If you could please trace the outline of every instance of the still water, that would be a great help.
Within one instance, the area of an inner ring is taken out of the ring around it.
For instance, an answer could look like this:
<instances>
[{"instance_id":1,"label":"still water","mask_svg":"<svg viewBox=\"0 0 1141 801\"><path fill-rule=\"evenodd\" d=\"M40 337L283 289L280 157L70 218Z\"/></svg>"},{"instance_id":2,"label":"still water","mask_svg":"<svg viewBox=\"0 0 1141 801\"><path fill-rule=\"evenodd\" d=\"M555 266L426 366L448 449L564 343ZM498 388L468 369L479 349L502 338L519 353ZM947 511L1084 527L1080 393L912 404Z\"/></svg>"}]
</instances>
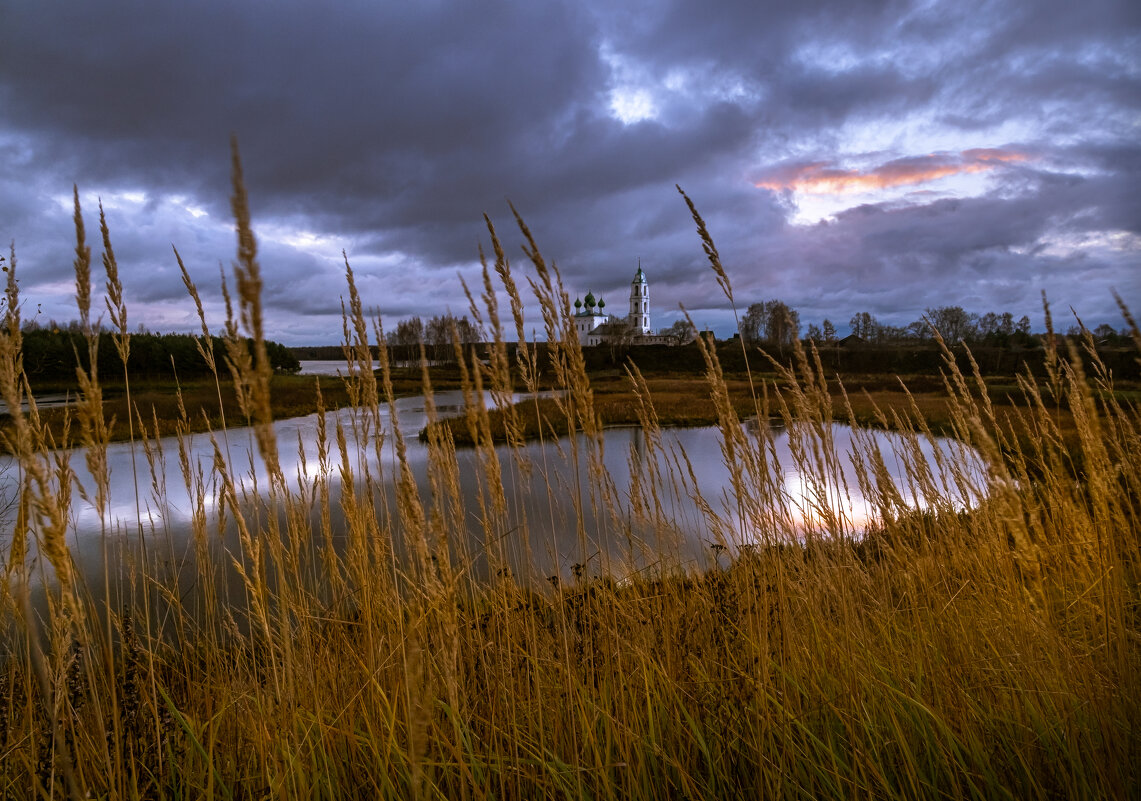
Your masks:
<instances>
[{"instance_id":1,"label":"still water","mask_svg":"<svg viewBox=\"0 0 1141 801\"><path fill-rule=\"evenodd\" d=\"M746 435L753 466L736 492L717 428L673 429L651 440L638 428L606 429L591 472L591 445L584 438L526 445L518 454L503 446L495 451L502 475L505 505L497 512L488 492L486 456L462 448L456 456L464 542L452 541L453 558L474 575L486 576L493 562L526 581L565 579L582 572L620 576L664 562L701 569L754 545L838 536L858 538L890 497L897 508L960 510L972 506L985 491L985 470L975 453L952 440L930 439L909 444L901 435L832 426L822 432L770 429L760 433L754 424ZM103 572L105 542L115 544L115 564L146 547L180 573L188 568L196 498L223 561L238 547L231 513L219 525L217 459L234 475L244 507L265 509L268 479L249 428L188 437L185 461L202 492L188 490L176 439L164 438L149 450L124 443L109 446L110 495L103 520L79 491L73 492L69 540L76 563L90 583ZM318 416L289 419L274 424L282 470L291 487L310 493L315 478L328 483L333 531L343 531L341 472L334 432L338 421L343 428L354 475L372 474L377 508L394 509L393 476L398 474L390 414L382 409L381 438L361 442L361 412L347 409L325 415L331 455L323 467L318 458ZM431 506L428 449L416 437L428 419L424 398L405 398L396 402L398 425L407 442L407 458L425 506ZM94 485L81 450L67 453L75 484L91 496ZM461 412L461 393L447 392L434 396L439 416ZM12 488L17 477L16 466L0 461L0 477ZM320 505L311 502L309 516L316 541L320 527Z\"/></svg>"},{"instance_id":2,"label":"still water","mask_svg":"<svg viewBox=\"0 0 1141 801\"><path fill-rule=\"evenodd\" d=\"M347 371L346 361L343 358L338 360L300 360L301 367L297 374L302 375L331 376L346 375Z\"/></svg>"}]
</instances>

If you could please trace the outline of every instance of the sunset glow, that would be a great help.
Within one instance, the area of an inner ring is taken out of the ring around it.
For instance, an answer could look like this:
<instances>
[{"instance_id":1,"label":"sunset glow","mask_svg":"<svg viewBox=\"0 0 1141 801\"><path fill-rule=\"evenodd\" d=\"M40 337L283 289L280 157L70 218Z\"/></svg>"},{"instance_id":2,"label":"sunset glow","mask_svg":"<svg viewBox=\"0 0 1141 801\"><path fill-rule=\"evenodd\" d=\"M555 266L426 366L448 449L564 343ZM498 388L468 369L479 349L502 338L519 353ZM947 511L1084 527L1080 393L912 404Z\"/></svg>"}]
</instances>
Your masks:
<instances>
[{"instance_id":1,"label":"sunset glow","mask_svg":"<svg viewBox=\"0 0 1141 801\"><path fill-rule=\"evenodd\" d=\"M779 191L789 190L811 194L849 194L928 182L960 174L980 173L994 169L1004 164L1025 161L1028 157L1022 153L994 148L965 150L960 154L935 154L897 159L867 170L845 169L824 161L785 165L775 168L755 183L756 187Z\"/></svg>"}]
</instances>

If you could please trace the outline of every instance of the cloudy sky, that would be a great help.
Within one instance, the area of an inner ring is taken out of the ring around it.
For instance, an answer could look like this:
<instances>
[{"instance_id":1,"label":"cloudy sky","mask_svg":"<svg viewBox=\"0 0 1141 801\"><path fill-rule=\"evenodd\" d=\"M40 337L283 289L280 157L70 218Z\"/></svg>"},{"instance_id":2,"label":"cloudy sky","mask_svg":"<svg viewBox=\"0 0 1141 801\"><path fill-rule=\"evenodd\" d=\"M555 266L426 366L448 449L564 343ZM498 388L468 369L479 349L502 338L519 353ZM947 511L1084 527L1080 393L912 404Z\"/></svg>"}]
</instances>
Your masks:
<instances>
[{"instance_id":1,"label":"cloudy sky","mask_svg":"<svg viewBox=\"0 0 1141 801\"><path fill-rule=\"evenodd\" d=\"M1111 288L1141 313L1141 8L1134 0L745 2L572 0L568 2L315 2L210 0L179 4L103 0L97 3L0 0L0 236L15 243L26 313L60 321L75 318L71 194L77 184L92 235L103 198L132 322L165 331L197 328L170 247L177 246L202 292L213 325L221 326L219 264L229 269L236 248L229 208L229 136L239 137L266 285L268 335L291 345L339 342L344 249L365 299L391 327L401 317L467 310L459 276L478 282L478 244L488 242L482 214L490 215L523 269L507 202L514 202L573 294L600 293L619 311L639 260L649 275L655 328L675 321L682 302L698 323L728 334L733 324L675 183L692 196L716 240L740 305L778 297L799 310L805 323L831 318L842 332L856 312L870 311L883 322L906 325L931 305L1029 314L1040 330L1042 289L1066 319L1071 305L1087 324L1120 323Z\"/></svg>"}]
</instances>

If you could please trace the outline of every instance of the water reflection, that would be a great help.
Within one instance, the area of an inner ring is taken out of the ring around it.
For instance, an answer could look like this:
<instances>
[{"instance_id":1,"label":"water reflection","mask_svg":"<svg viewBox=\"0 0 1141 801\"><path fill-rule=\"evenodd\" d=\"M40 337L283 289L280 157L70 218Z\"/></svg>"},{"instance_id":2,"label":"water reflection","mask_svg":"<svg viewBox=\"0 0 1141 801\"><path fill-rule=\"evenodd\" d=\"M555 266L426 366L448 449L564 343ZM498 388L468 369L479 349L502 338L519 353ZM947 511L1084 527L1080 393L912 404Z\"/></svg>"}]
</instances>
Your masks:
<instances>
[{"instance_id":1,"label":"water reflection","mask_svg":"<svg viewBox=\"0 0 1141 801\"><path fill-rule=\"evenodd\" d=\"M481 578L506 568L525 580L567 579L585 570L619 576L663 562L703 568L743 547L817 537L857 537L886 510L928 509L953 512L972 506L983 493L985 472L976 454L950 439L908 440L897 434L852 430L842 425L787 430L754 424L747 427L742 446L728 453L719 431L709 428L668 430L651 437L638 428L608 428L597 448L582 437L495 451L502 478L503 503L495 502L486 456L468 449L457 452L455 479L459 498L434 499L429 478L429 451L416 437L428 419L423 397L397 401L398 421L406 440L409 465L424 504L461 522L448 547L461 569ZM101 520L92 505L74 493L69 541L81 572L92 578L102 575L105 542L115 549L112 566L137 557L142 549L193 585L192 522L199 515L224 566L239 549L232 514L217 508L221 487L216 464L228 464L244 506L265 519L267 477L249 428L189 437L184 460L174 439L163 439L149 454L136 445L135 462L139 470L137 502L130 445L117 443L108 449L111 487L106 515ZM321 510L313 482L324 482L329 491L330 543L344 547L342 461L333 433L339 423L346 440L345 460L357 477L369 475L376 512L396 519L392 476L398 475L388 410L382 410L380 438L364 424L360 411L342 410L325 416L331 452L323 463L319 457L317 415L282 421L274 425L284 474L305 504L314 543L323 543ZM94 484L80 451L72 451L69 458L77 484L90 492ZM460 413L463 397L453 392L434 396L440 414ZM381 522L392 535L398 555L404 549L395 522ZM6 481L17 478L9 462Z\"/></svg>"},{"instance_id":2,"label":"water reflection","mask_svg":"<svg viewBox=\"0 0 1141 801\"><path fill-rule=\"evenodd\" d=\"M338 360L299 360L300 368L297 374L302 375L329 376L342 376L347 375L348 369L346 362L343 358Z\"/></svg>"},{"instance_id":3,"label":"water reflection","mask_svg":"<svg viewBox=\"0 0 1141 801\"><path fill-rule=\"evenodd\" d=\"M76 405L76 395L68 393L44 393L35 398L36 409L41 410ZM0 399L0 416L5 416L9 414L9 408L6 401ZM29 401L25 397L21 403L22 411L27 414L30 409Z\"/></svg>"}]
</instances>

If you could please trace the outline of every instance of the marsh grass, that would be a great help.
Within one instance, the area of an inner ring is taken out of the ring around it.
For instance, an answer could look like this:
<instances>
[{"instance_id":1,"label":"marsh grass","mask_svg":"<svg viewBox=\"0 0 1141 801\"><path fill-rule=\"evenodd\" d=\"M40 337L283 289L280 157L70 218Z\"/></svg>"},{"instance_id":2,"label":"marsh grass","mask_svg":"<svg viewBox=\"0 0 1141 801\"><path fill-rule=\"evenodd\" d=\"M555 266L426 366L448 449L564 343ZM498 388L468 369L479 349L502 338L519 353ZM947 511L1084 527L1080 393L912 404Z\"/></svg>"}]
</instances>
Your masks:
<instances>
[{"instance_id":1,"label":"marsh grass","mask_svg":"<svg viewBox=\"0 0 1141 801\"><path fill-rule=\"evenodd\" d=\"M382 321L368 316L346 261L347 301L343 323L350 418L320 418L317 463L288 477L277 467L276 443L268 435L271 383L261 350L203 354L214 365L219 416L250 421L258 430L256 454L233 453L221 427L207 435L214 444L208 471L191 461L188 451L194 423L180 394L174 432L162 431L136 387L131 428L147 460L135 474L140 491L159 503L166 493L155 464L177 458L192 503L189 562L178 553L172 532L149 526L141 540L104 536L105 587L90 586L69 555L68 523L79 503L104 508L106 420L97 365L79 376L81 403L68 423L84 446L96 485L76 489L67 455L34 406L24 412L14 252L0 344L0 389L14 411L6 444L17 463L20 513L10 535L2 592L3 661L0 663L0 791L5 797L591 798L1134 797L1139 791L1141 445L1136 405L1115 394L1105 372L1085 373L1080 352L1051 352L1046 387L1030 378L1018 379L1022 404L997 411L983 380L947 358L945 428L984 456L988 474L973 471L964 456L931 467L919 453L934 435L920 404L884 406L829 385L816 353L798 346L792 366L766 365L778 377L732 393L713 349L705 348L705 405L715 419L732 490L725 498L703 498L687 455L665 437L652 381L629 369L625 399L650 458L630 456L631 489L620 493L604 467L601 409L596 405L555 266L547 262L518 214L529 278L520 283L491 223L480 293L467 292L491 343L486 364L458 348L459 382L468 404L459 424L428 427L429 481L422 489L411 476L407 448L395 424L394 371L382 343ZM524 454L526 408L507 403L517 385L539 391L541 374L552 375L559 393L534 413L560 422L537 433L586 477L571 487L546 485L546 503L526 505L517 477L546 472ZM233 211L237 221L236 314L227 290L227 336L260 338L260 270L235 146ZM878 522L868 527L837 512L828 502L844 485L831 424L855 419L859 490L877 506ZM917 512L888 477L882 456L861 419L902 432L911 479L930 498L926 511ZM559 525L575 528L576 560L566 576L513 572ZM76 193L77 283L81 319L89 320L90 257ZM458 430L476 452L480 490L473 504L459 490ZM795 468L807 486L817 526L805 531L782 472ZM527 342L522 284L539 303L545 348ZM695 525L711 545L705 565L682 561L680 541ZM715 279L732 298L712 237L690 203ZM789 432L793 464L778 464L773 420ZM521 345L512 351L500 320L501 297ZM250 465L264 462L269 485L251 489ZM679 520L678 499L691 500L701 519ZM1063 436L1056 410L1069 409L1073 435ZM109 302L126 323L121 287Z\"/></svg>"}]
</instances>

